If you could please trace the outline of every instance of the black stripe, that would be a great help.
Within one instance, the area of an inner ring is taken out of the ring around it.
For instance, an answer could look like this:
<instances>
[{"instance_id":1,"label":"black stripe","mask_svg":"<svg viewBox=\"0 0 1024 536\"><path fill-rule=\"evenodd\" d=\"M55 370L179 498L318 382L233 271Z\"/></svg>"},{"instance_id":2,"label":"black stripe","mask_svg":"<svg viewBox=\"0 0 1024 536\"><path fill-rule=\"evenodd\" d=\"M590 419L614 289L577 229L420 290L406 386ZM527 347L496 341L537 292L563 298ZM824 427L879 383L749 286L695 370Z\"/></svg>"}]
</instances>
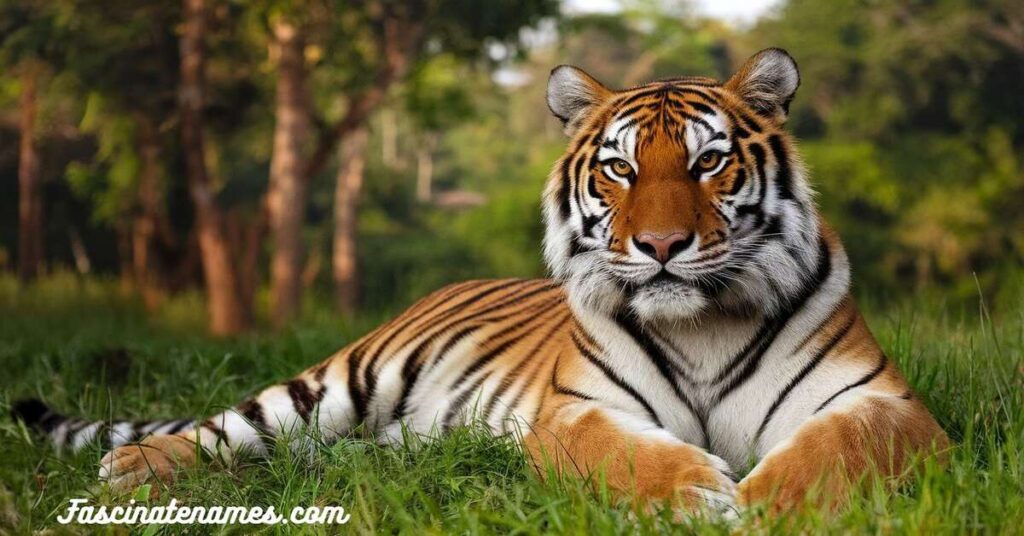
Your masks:
<instances>
[{"instance_id":1,"label":"black stripe","mask_svg":"<svg viewBox=\"0 0 1024 536\"><path fill-rule=\"evenodd\" d=\"M586 160L583 155L578 155L575 159L573 165L573 178L578 179L580 178L582 171L584 165Z\"/></svg>"},{"instance_id":2,"label":"black stripe","mask_svg":"<svg viewBox=\"0 0 1024 536\"><path fill-rule=\"evenodd\" d=\"M450 405L443 421L443 425L442 429L446 432L450 430L453 419L457 416L471 396L490 375L490 372L477 378L469 387L462 391Z\"/></svg>"},{"instance_id":3,"label":"black stripe","mask_svg":"<svg viewBox=\"0 0 1024 536\"><path fill-rule=\"evenodd\" d=\"M756 133L761 133L762 129L760 125L756 119L741 112L737 112L736 115L744 124L745 127L751 130Z\"/></svg>"},{"instance_id":4,"label":"black stripe","mask_svg":"<svg viewBox=\"0 0 1024 536\"><path fill-rule=\"evenodd\" d=\"M769 137L769 145L777 164L777 171L775 180L778 190L778 195L780 199L788 200L794 198L792 187L792 178L788 156L783 147L782 138L776 134Z\"/></svg>"},{"instance_id":5,"label":"black stripe","mask_svg":"<svg viewBox=\"0 0 1024 536\"><path fill-rule=\"evenodd\" d=\"M616 104L616 108L622 108L630 105L642 99L659 95L663 90L663 88L655 88L653 89L647 89L631 95L627 95L624 99Z\"/></svg>"},{"instance_id":6,"label":"black stripe","mask_svg":"<svg viewBox=\"0 0 1024 536\"><path fill-rule=\"evenodd\" d=\"M637 390L628 384L613 371L602 361L598 357L588 350L575 332L572 332L572 339L576 346L578 351L590 362L598 368L609 380L636 400L646 411L651 419L658 427L662 427L662 423L650 404L637 391Z\"/></svg>"},{"instance_id":7,"label":"black stripe","mask_svg":"<svg viewBox=\"0 0 1024 536\"><path fill-rule=\"evenodd\" d=\"M486 323L494 324L522 313L522 309L513 306L534 296L551 290L555 288L555 284L549 283L525 293L513 296L509 299L495 304L467 316L452 321L434 332L440 333L458 324L473 321L480 324ZM543 300L524 309L528 312L543 308L550 304L561 301L561 297L554 300ZM491 335L491 339L507 334L516 328L515 323ZM506 309L504 313L495 316L485 317L485 315ZM440 354L431 366L435 366L443 359L444 355Z\"/></svg>"},{"instance_id":8,"label":"black stripe","mask_svg":"<svg viewBox=\"0 0 1024 536\"><path fill-rule=\"evenodd\" d=\"M693 370L694 364L691 358L680 349L673 345L669 339L660 331L653 327L649 327L650 334L658 345L663 348L667 348L670 352L682 360L685 365L686 369L677 365L675 361L669 359L669 363L676 372L682 376L688 381L692 381L689 371ZM723 256L726 252L722 251L708 257L697 260L704 262ZM724 241L724 237L714 243L710 243L709 247L712 247Z\"/></svg>"},{"instance_id":9,"label":"black stripe","mask_svg":"<svg viewBox=\"0 0 1024 536\"><path fill-rule=\"evenodd\" d=\"M225 431L215 424L210 420L202 422L201 427L206 429L213 433L217 438L217 444L222 443L226 445L230 448L230 443L227 435Z\"/></svg>"},{"instance_id":10,"label":"black stripe","mask_svg":"<svg viewBox=\"0 0 1024 536\"><path fill-rule=\"evenodd\" d=\"M725 388L720 391L716 397L716 404L748 380L759 365L762 358L792 317L796 316L803 308L807 302L825 282L831 273L831 258L828 246L823 238L819 238L819 251L818 268L812 279L804 285L796 299L791 301L786 310L767 320L762 327L740 353L736 355L714 380L713 383L720 383L732 374L732 378ZM743 365L738 374L733 374L739 365Z\"/></svg>"},{"instance_id":11,"label":"black stripe","mask_svg":"<svg viewBox=\"0 0 1024 536\"><path fill-rule=\"evenodd\" d=\"M190 424L193 422L191 419L180 419L175 425L175 426L170 429L168 433L170 435L176 434L180 432Z\"/></svg>"},{"instance_id":12,"label":"black stripe","mask_svg":"<svg viewBox=\"0 0 1024 536\"><path fill-rule=\"evenodd\" d=\"M695 110L705 114L712 115L717 115L716 110L710 106L699 102L686 100L685 103Z\"/></svg>"},{"instance_id":13,"label":"black stripe","mask_svg":"<svg viewBox=\"0 0 1024 536\"><path fill-rule=\"evenodd\" d=\"M451 386L449 390L454 392L471 376L492 361L507 351L507 350L526 336L525 334L520 334L509 338L479 357L468 367L461 374Z\"/></svg>"},{"instance_id":14,"label":"black stripe","mask_svg":"<svg viewBox=\"0 0 1024 536\"><path fill-rule=\"evenodd\" d=\"M511 402L507 405L505 413L502 419L502 422L507 419L518 405L531 386L535 385L535 381L538 377L543 367L542 363L538 363L534 370L530 375L523 383L521 387L513 398Z\"/></svg>"},{"instance_id":15,"label":"black stripe","mask_svg":"<svg viewBox=\"0 0 1024 536\"><path fill-rule=\"evenodd\" d=\"M591 173L588 178L587 182L587 186L588 194L594 199L599 201L602 205L606 205L604 199L598 191L596 184L596 174ZM595 216L590 217L594 219L600 219Z\"/></svg>"},{"instance_id":16,"label":"black stripe","mask_svg":"<svg viewBox=\"0 0 1024 536\"><path fill-rule=\"evenodd\" d=\"M616 120L618 120L631 115L645 108L645 104L638 104L624 110L620 112L616 113Z\"/></svg>"},{"instance_id":17,"label":"black stripe","mask_svg":"<svg viewBox=\"0 0 1024 536\"><path fill-rule=\"evenodd\" d=\"M466 368L460 376L451 386L450 390L453 391L457 389L472 375L504 353L513 345L522 340L530 334L533 324L543 322L549 312L554 312L557 316L559 309L553 306L557 300L549 300L538 303L524 311L515 311L514 314L525 313L527 317L524 321L512 323L489 337L488 344L517 330L524 331L509 338L478 357L470 366ZM548 310L538 315L531 314L539 309Z\"/></svg>"},{"instance_id":18,"label":"black stripe","mask_svg":"<svg viewBox=\"0 0 1024 536\"><path fill-rule=\"evenodd\" d=\"M721 219L726 225L731 227L732 223L732 219L727 216L721 209L718 205L712 203L712 207ZM716 245L722 241L714 243Z\"/></svg>"},{"instance_id":19,"label":"black stripe","mask_svg":"<svg viewBox=\"0 0 1024 536\"><path fill-rule=\"evenodd\" d=\"M692 88L687 88L673 87L672 93L685 96L687 95L694 96L701 98L708 102L710 104L721 107L719 99L715 96L705 91ZM685 101L688 103L691 101L687 100Z\"/></svg>"},{"instance_id":20,"label":"black stripe","mask_svg":"<svg viewBox=\"0 0 1024 536\"><path fill-rule=\"evenodd\" d=\"M601 218L594 216L586 216L582 222L583 228L582 232L584 237L594 238L593 234L593 230L597 225L600 222Z\"/></svg>"},{"instance_id":21,"label":"black stripe","mask_svg":"<svg viewBox=\"0 0 1024 536\"><path fill-rule=\"evenodd\" d=\"M582 399L586 401L593 401L595 398L559 383L557 377L557 373L559 366L561 355L556 360L554 367L552 367L552 373L550 381L554 391L559 394L571 396Z\"/></svg>"},{"instance_id":22,"label":"black stripe","mask_svg":"<svg viewBox=\"0 0 1024 536\"><path fill-rule=\"evenodd\" d=\"M359 384L359 376L358 372L361 359L364 354L361 352L353 352L348 357L348 386L349 396L353 404L355 415L355 425L364 422L366 417L366 411L368 404L368 398L367 394Z\"/></svg>"},{"instance_id":23,"label":"black stripe","mask_svg":"<svg viewBox=\"0 0 1024 536\"><path fill-rule=\"evenodd\" d=\"M756 445L777 410L788 397L792 390L806 378L849 332L857 316L852 314L846 324L833 335L823 347L819 349L814 356L785 387L778 395L766 414L759 427L752 444Z\"/></svg>"},{"instance_id":24,"label":"black stripe","mask_svg":"<svg viewBox=\"0 0 1024 536\"><path fill-rule=\"evenodd\" d=\"M735 113L726 107L721 107L727 116L731 119L734 129L733 131L734 135L740 138L745 139L751 135L749 131L752 130L755 132L760 133L761 129L758 124L750 122L749 117Z\"/></svg>"},{"instance_id":25,"label":"black stripe","mask_svg":"<svg viewBox=\"0 0 1024 536\"><path fill-rule=\"evenodd\" d=\"M692 379L689 374L669 358L665 353L663 346L656 341L654 337L662 338L655 334L648 334L633 315L619 310L615 316L615 320L641 348L655 365L661 375L672 386L675 393L693 412L695 408L690 401L681 390L677 383L673 374L681 376L688 381ZM686 361L687 357L672 347L673 352L679 354Z\"/></svg>"},{"instance_id":26,"label":"black stripe","mask_svg":"<svg viewBox=\"0 0 1024 536\"><path fill-rule=\"evenodd\" d=\"M702 435L702 445L707 446L708 440L705 416L698 412L692 402L682 391L672 372L672 367L670 361L659 346L647 335L632 316L620 311L615 316L615 320L619 325L641 348L655 366L662 377L671 387L675 395L687 408L696 419L700 427Z\"/></svg>"},{"instance_id":27,"label":"black stripe","mask_svg":"<svg viewBox=\"0 0 1024 536\"><path fill-rule=\"evenodd\" d=\"M38 428L47 434L53 431L59 425L67 419L63 416L56 413L50 412L43 417L37 424Z\"/></svg>"},{"instance_id":28,"label":"black stripe","mask_svg":"<svg viewBox=\"0 0 1024 536\"><path fill-rule=\"evenodd\" d=\"M751 143L749 149L755 162L756 170L756 179L758 188L756 198L758 203L763 201L765 193L765 184L767 180L765 169L766 154L763 147L757 143Z\"/></svg>"},{"instance_id":29,"label":"black stripe","mask_svg":"<svg viewBox=\"0 0 1024 536\"><path fill-rule=\"evenodd\" d=\"M728 194L731 196L735 196L740 190L744 185L746 181L746 169L740 168L737 173L732 187Z\"/></svg>"},{"instance_id":30,"label":"black stripe","mask_svg":"<svg viewBox=\"0 0 1024 536\"><path fill-rule=\"evenodd\" d=\"M132 430L131 435L130 442L138 441L142 436L142 429L148 426L153 421L140 421L132 423Z\"/></svg>"},{"instance_id":31,"label":"black stripe","mask_svg":"<svg viewBox=\"0 0 1024 536\"><path fill-rule=\"evenodd\" d=\"M250 399L237 406L237 411L254 427L257 436L263 445L266 452L270 453L275 445L272 439L274 434L267 425L261 404L254 399Z\"/></svg>"},{"instance_id":32,"label":"black stripe","mask_svg":"<svg viewBox=\"0 0 1024 536\"><path fill-rule=\"evenodd\" d=\"M75 420L73 423L68 425L67 431L65 434L65 439L66 443L71 443L76 435L83 429L92 422L85 420Z\"/></svg>"},{"instance_id":33,"label":"black stripe","mask_svg":"<svg viewBox=\"0 0 1024 536\"><path fill-rule=\"evenodd\" d=\"M409 317L393 328L387 328L391 323L385 325L377 337L370 337L365 344L367 348L376 342L378 337L384 337L383 342L378 345L378 353L386 348L398 336L418 321L428 317L430 323L436 322L438 317L430 315L441 314L440 318L448 318L470 304L498 291L517 285L523 285L531 282L530 280L518 279L510 279L495 285L499 281L487 280L470 281L464 284L457 285L449 291L443 292L432 306L426 306L418 313ZM461 296L482 287L486 288L477 293L456 303L451 303ZM445 306L449 307L438 313L438 309Z\"/></svg>"},{"instance_id":34,"label":"black stripe","mask_svg":"<svg viewBox=\"0 0 1024 536\"><path fill-rule=\"evenodd\" d=\"M570 388L558 384L554 384L554 391L559 394L572 396L578 398L582 399L586 401L591 401L596 400L590 396Z\"/></svg>"},{"instance_id":35,"label":"black stripe","mask_svg":"<svg viewBox=\"0 0 1024 536\"><path fill-rule=\"evenodd\" d=\"M562 160L559 189L558 191L559 213L563 223L569 219L571 210L570 203L570 193L571 181L569 176L571 163L571 159L566 157Z\"/></svg>"},{"instance_id":36,"label":"black stripe","mask_svg":"<svg viewBox=\"0 0 1024 536\"><path fill-rule=\"evenodd\" d=\"M393 417L397 420L404 418L407 410L406 406L411 392L417 381L423 366L422 356L424 352L442 332L438 332L424 339L409 355L403 366L401 375L404 380L403 389L398 402L393 411ZM440 359L464 338L480 328L480 325L475 324L463 328L450 337L441 348L439 352Z\"/></svg>"},{"instance_id":37,"label":"black stripe","mask_svg":"<svg viewBox=\"0 0 1024 536\"><path fill-rule=\"evenodd\" d=\"M549 343L552 336L560 329L564 326L568 319L568 316L563 316L553 327L543 334L532 348L523 354L519 363L507 374L503 378L501 383L489 400L484 413L484 420L489 421L494 405L500 398L514 383L518 379L529 363L535 360L536 354L542 346Z\"/></svg>"},{"instance_id":38,"label":"black stripe","mask_svg":"<svg viewBox=\"0 0 1024 536\"><path fill-rule=\"evenodd\" d=\"M878 363L870 372L857 381L846 386L832 395L817 408L814 413L818 413L831 403L835 399L847 392L870 382L880 374L885 368L887 364L887 360L886 355L882 354Z\"/></svg>"},{"instance_id":39,"label":"black stripe","mask_svg":"<svg viewBox=\"0 0 1024 536\"><path fill-rule=\"evenodd\" d=\"M714 128L708 121L703 118L683 111L676 112L687 121L699 124L710 132L716 132Z\"/></svg>"},{"instance_id":40,"label":"black stripe","mask_svg":"<svg viewBox=\"0 0 1024 536\"><path fill-rule=\"evenodd\" d=\"M411 327L414 322L435 311L438 306L427 308L390 331L371 358L364 370L364 390L359 384L358 370L366 351L373 341L369 341L364 347L359 349L358 354L355 350L349 357L349 393L352 400L356 414L356 424L361 423L365 420L367 407L375 389L376 383L376 377L373 370L373 366L393 340L407 328ZM430 321L435 322L449 318L462 311L468 305L496 292L516 285L523 286L537 282L530 280L514 279L497 284L491 283L487 288L455 304L448 303L456 297L473 289L477 289L480 285L471 286L445 299L441 304L450 306ZM509 294L518 298L516 290ZM544 289L553 286L550 282Z\"/></svg>"},{"instance_id":41,"label":"black stripe","mask_svg":"<svg viewBox=\"0 0 1024 536\"><path fill-rule=\"evenodd\" d=\"M310 415L323 394L323 390L313 393L305 381L301 379L294 379L287 382L287 392L292 401L294 409L306 424L309 424Z\"/></svg>"}]
</instances>

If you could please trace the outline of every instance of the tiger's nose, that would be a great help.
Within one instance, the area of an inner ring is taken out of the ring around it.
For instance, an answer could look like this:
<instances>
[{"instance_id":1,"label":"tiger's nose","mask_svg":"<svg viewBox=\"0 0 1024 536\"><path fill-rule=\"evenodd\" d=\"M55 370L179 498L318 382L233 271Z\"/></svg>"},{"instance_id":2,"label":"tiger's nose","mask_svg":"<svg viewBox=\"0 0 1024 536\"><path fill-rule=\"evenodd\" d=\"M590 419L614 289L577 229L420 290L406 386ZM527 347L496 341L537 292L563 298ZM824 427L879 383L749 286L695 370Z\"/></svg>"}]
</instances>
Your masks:
<instances>
[{"instance_id":1,"label":"tiger's nose","mask_svg":"<svg viewBox=\"0 0 1024 536\"><path fill-rule=\"evenodd\" d=\"M690 246L694 239L694 233L674 232L664 235L646 232L633 236L633 243L641 252L663 264L665 264L673 257Z\"/></svg>"}]
</instances>

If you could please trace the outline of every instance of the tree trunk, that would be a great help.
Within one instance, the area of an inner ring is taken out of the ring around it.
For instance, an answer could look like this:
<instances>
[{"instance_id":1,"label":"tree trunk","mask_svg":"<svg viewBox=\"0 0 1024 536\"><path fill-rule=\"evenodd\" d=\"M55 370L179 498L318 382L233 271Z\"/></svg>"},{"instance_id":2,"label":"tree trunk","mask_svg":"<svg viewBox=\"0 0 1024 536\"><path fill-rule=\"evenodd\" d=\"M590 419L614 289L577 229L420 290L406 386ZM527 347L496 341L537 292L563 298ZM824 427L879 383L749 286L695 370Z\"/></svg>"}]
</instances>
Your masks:
<instances>
[{"instance_id":1,"label":"tree trunk","mask_svg":"<svg viewBox=\"0 0 1024 536\"><path fill-rule=\"evenodd\" d=\"M251 307L259 282L259 264L260 254L268 229L268 216L266 210L262 210L254 216L243 214L239 211L233 210L226 213L226 219L229 241L232 244L235 270L241 295L247 308Z\"/></svg>"},{"instance_id":2,"label":"tree trunk","mask_svg":"<svg viewBox=\"0 0 1024 536\"><path fill-rule=\"evenodd\" d=\"M217 204L206 168L202 118L205 86L205 51L203 42L206 30L206 11L205 0L183 0L184 11L180 49L181 77L179 92L179 108L185 168L191 197L195 206L197 232L207 292L207 302L211 332L217 335L233 335L251 326L251 315L243 300L226 231L223 211Z\"/></svg>"},{"instance_id":3,"label":"tree trunk","mask_svg":"<svg viewBox=\"0 0 1024 536\"><path fill-rule=\"evenodd\" d=\"M368 128L364 125L350 132L342 141L340 146L339 165L335 191L333 254L332 266L336 297L336 306L342 315L351 315L355 313L359 302L359 276L357 268L357 228L359 198L362 187L368 136Z\"/></svg>"},{"instance_id":4,"label":"tree trunk","mask_svg":"<svg viewBox=\"0 0 1024 536\"><path fill-rule=\"evenodd\" d=\"M417 152L416 198L419 203L429 203L432 197L432 183L434 166L433 153L437 144L437 136L433 133L428 133L423 136L423 140Z\"/></svg>"},{"instance_id":5,"label":"tree trunk","mask_svg":"<svg viewBox=\"0 0 1024 536\"><path fill-rule=\"evenodd\" d=\"M396 114L391 108L383 108L379 114L380 120L380 132L382 161L385 166L392 169L399 169L398 148L398 130Z\"/></svg>"},{"instance_id":6,"label":"tree trunk","mask_svg":"<svg viewBox=\"0 0 1024 536\"><path fill-rule=\"evenodd\" d=\"M74 227L70 227L68 231L70 246L75 265L76 271L83 276L88 275L91 271L91 261L84 243L78 230Z\"/></svg>"},{"instance_id":7,"label":"tree trunk","mask_svg":"<svg viewBox=\"0 0 1024 536\"><path fill-rule=\"evenodd\" d=\"M302 290L301 278L304 254L302 235L308 187L304 171L303 151L310 135L310 108L307 90L307 74L304 57L304 40L300 29L285 21L279 19L272 24L274 44L273 52L277 57L277 89L275 109L276 124L274 133L267 206L269 213L273 249L271 256L271 318L276 328L287 324L299 312Z\"/></svg>"},{"instance_id":8,"label":"tree trunk","mask_svg":"<svg viewBox=\"0 0 1024 536\"><path fill-rule=\"evenodd\" d=\"M165 298L165 288L163 282L163 267L159 259L158 240L168 232L164 215L162 185L162 173L160 157L161 150L159 138L155 128L146 119L139 119L137 123L138 127L138 145L140 168L136 212L132 228L132 253L134 280L138 290L142 296L146 309L153 312Z\"/></svg>"},{"instance_id":9,"label":"tree trunk","mask_svg":"<svg viewBox=\"0 0 1024 536\"><path fill-rule=\"evenodd\" d=\"M29 282L39 275L44 255L43 251L44 243L42 188L40 170L40 160L34 137L37 108L37 91L38 69L30 65L23 74L20 101L18 178L19 182L19 208L18 275L22 282Z\"/></svg>"},{"instance_id":10,"label":"tree trunk","mask_svg":"<svg viewBox=\"0 0 1024 536\"><path fill-rule=\"evenodd\" d=\"M115 231L117 238L117 253L119 264L119 281L121 294L130 295L135 287L132 249L132 235L130 221L128 218L119 218L115 226Z\"/></svg>"}]
</instances>

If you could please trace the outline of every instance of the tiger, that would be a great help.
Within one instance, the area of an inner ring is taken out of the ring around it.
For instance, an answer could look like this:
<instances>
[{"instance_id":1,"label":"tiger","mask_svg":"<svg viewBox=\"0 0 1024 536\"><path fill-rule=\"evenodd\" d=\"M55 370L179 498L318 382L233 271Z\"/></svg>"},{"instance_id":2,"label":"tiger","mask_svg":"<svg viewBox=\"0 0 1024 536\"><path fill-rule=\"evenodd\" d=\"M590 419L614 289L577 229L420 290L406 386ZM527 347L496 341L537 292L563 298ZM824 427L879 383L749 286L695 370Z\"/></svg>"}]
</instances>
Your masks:
<instances>
[{"instance_id":1,"label":"tiger","mask_svg":"<svg viewBox=\"0 0 1024 536\"><path fill-rule=\"evenodd\" d=\"M513 436L539 473L589 477L598 473L609 490L636 501L669 501L685 510L763 506L780 513L808 501L835 508L845 503L871 477L895 481L923 457L943 458L950 440L870 332L851 294L850 266L839 237L821 217L795 142L784 126L801 77L796 62L784 49L768 48L752 56L725 82L694 76L667 78L623 90L610 89L578 67L563 65L551 70L545 100L568 138L567 149L553 167L542 196L543 256L551 276L545 279L472 280L442 288L322 362L218 414L197 420L99 421L63 416L36 399L15 404L14 414L59 446L74 450L99 440L109 450L100 461L99 477L115 492L128 492L146 483L170 484L180 470L210 458L228 463L243 456L267 456L287 434L314 432L331 442L364 433L383 444L403 441L409 433L430 439L462 426L481 426L497 436Z\"/></svg>"}]
</instances>

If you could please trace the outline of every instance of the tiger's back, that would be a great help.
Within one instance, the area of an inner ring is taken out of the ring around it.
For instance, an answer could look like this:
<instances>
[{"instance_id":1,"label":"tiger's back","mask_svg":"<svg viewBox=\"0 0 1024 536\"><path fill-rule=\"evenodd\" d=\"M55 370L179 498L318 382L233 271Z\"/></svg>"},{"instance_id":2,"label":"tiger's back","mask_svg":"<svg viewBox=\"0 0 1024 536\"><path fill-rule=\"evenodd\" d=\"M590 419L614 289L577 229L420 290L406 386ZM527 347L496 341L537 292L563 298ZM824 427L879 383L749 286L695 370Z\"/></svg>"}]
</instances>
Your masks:
<instances>
[{"instance_id":1,"label":"tiger's back","mask_svg":"<svg viewBox=\"0 0 1024 536\"><path fill-rule=\"evenodd\" d=\"M498 433L508 431L512 422L533 422L545 398L546 384L560 353L567 349L568 331L574 321L562 288L551 280L508 279L464 282L447 287L423 299L401 315L339 353L337 357L325 362L326 374L347 386L345 394L351 400L353 422L363 423L386 438L396 439L400 425L420 434L441 431L469 422L482 423Z\"/></svg>"}]
</instances>

